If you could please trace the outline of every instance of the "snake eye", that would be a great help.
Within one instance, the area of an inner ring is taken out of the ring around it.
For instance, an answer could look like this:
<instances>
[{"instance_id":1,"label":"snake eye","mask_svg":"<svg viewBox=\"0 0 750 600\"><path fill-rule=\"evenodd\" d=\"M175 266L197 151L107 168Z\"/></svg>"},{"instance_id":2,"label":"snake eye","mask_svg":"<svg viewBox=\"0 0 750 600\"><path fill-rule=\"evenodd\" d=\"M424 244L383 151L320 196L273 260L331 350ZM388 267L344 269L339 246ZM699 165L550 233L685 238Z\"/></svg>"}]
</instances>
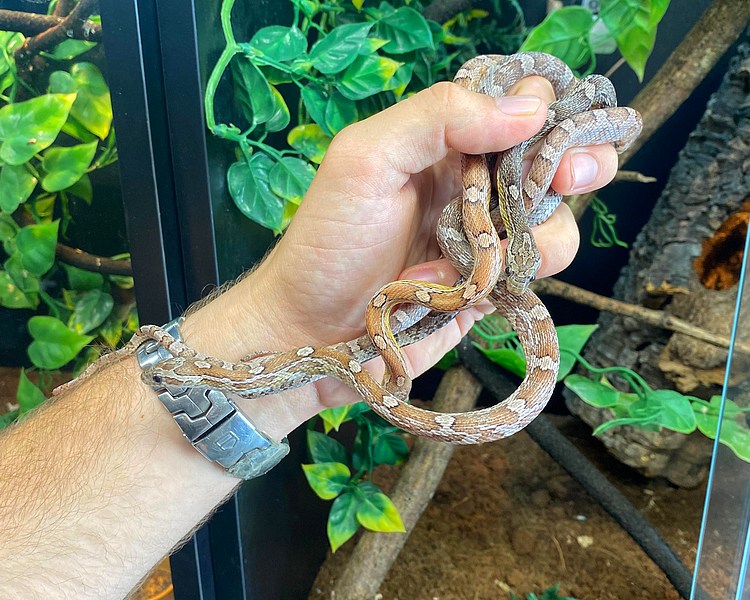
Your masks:
<instances>
[{"instance_id":1,"label":"snake eye","mask_svg":"<svg viewBox=\"0 0 750 600\"><path fill-rule=\"evenodd\" d=\"M160 384L163 380L161 375L153 375L152 378L154 383Z\"/></svg>"},{"instance_id":2,"label":"snake eye","mask_svg":"<svg viewBox=\"0 0 750 600\"><path fill-rule=\"evenodd\" d=\"M509 266L510 265L506 265L504 269L504 272L506 276L510 277L511 275L511 270Z\"/></svg>"}]
</instances>

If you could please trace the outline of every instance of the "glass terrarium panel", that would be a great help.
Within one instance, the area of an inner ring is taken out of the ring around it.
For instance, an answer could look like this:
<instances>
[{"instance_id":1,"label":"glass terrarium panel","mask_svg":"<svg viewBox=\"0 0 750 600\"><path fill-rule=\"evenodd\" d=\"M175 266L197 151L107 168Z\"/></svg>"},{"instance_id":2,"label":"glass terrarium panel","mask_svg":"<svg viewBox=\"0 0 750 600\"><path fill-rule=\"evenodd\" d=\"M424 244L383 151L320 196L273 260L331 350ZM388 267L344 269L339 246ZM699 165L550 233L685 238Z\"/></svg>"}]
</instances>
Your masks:
<instances>
[{"instance_id":1,"label":"glass terrarium panel","mask_svg":"<svg viewBox=\"0 0 750 600\"><path fill-rule=\"evenodd\" d=\"M733 345L728 363L724 391L721 400L721 410L718 418L704 415L703 427L718 429L712 462L695 571L693 598L722 598L739 600L750 598L750 581L747 576L750 563L750 461L750 453L747 448L748 416L750 409L750 388L747 381L748 367L747 341L750 337L749 313L750 309L750 285L747 268L748 257L746 244L733 331Z\"/></svg>"}]
</instances>

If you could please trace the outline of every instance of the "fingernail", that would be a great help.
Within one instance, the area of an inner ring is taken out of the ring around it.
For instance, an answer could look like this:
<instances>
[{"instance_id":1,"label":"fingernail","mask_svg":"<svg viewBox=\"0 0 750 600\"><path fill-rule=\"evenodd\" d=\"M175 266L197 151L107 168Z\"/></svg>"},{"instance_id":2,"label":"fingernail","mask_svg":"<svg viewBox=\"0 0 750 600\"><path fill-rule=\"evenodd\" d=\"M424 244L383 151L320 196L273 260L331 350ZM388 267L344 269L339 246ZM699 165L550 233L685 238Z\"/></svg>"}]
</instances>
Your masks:
<instances>
[{"instance_id":1,"label":"fingernail","mask_svg":"<svg viewBox=\"0 0 750 600\"><path fill-rule=\"evenodd\" d=\"M455 276L450 276L443 270L434 268L433 266L421 265L406 268L401 274L399 278L412 280L423 281L444 285L452 285L455 281Z\"/></svg>"},{"instance_id":2,"label":"fingernail","mask_svg":"<svg viewBox=\"0 0 750 600\"><path fill-rule=\"evenodd\" d=\"M496 103L498 107L503 113L514 116L527 116L535 114L541 106L542 100L535 96L525 96L519 95L517 96L504 96L496 99Z\"/></svg>"},{"instance_id":3,"label":"fingernail","mask_svg":"<svg viewBox=\"0 0 750 600\"><path fill-rule=\"evenodd\" d=\"M591 185L597 179L600 169L599 164L595 157L586 151L578 150L573 150L570 162L572 179L573 183L572 190L574 193Z\"/></svg>"}]
</instances>

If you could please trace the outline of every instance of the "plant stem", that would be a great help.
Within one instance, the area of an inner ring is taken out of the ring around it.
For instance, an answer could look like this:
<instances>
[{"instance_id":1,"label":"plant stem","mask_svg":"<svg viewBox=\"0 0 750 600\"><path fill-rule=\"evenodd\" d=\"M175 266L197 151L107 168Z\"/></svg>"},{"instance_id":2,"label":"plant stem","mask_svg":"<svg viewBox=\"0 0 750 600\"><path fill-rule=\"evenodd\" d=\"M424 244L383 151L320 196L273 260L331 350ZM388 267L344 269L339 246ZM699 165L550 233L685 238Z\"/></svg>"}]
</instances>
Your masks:
<instances>
[{"instance_id":1,"label":"plant stem","mask_svg":"<svg viewBox=\"0 0 750 600\"><path fill-rule=\"evenodd\" d=\"M240 50L235 40L232 28L231 19L231 13L235 0L223 0L220 14L223 34L226 44L209 77L204 98L204 106L207 127L215 134L216 124L214 109L214 99L220 81L226 69L229 65L232 59Z\"/></svg>"}]
</instances>

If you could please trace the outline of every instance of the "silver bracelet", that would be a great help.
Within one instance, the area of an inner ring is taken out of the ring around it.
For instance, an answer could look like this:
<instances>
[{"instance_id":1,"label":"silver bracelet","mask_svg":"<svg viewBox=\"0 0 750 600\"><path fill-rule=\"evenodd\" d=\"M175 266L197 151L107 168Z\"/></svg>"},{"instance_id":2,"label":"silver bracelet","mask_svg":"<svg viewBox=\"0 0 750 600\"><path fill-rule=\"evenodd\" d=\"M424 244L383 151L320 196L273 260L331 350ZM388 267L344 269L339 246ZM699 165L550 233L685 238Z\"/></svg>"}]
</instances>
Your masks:
<instances>
[{"instance_id":1,"label":"silver bracelet","mask_svg":"<svg viewBox=\"0 0 750 600\"><path fill-rule=\"evenodd\" d=\"M223 391L199 387L172 387L154 383L153 387L162 403L171 414L185 437L203 456L225 468L228 474L241 479L250 479L264 475L280 462L289 452L290 448L286 438L277 443L257 429L249 419ZM141 368L150 367L173 356L156 341L149 340L139 346L135 355ZM179 328L184 319L178 318L166 324L163 328L176 339L181 340Z\"/></svg>"}]
</instances>

